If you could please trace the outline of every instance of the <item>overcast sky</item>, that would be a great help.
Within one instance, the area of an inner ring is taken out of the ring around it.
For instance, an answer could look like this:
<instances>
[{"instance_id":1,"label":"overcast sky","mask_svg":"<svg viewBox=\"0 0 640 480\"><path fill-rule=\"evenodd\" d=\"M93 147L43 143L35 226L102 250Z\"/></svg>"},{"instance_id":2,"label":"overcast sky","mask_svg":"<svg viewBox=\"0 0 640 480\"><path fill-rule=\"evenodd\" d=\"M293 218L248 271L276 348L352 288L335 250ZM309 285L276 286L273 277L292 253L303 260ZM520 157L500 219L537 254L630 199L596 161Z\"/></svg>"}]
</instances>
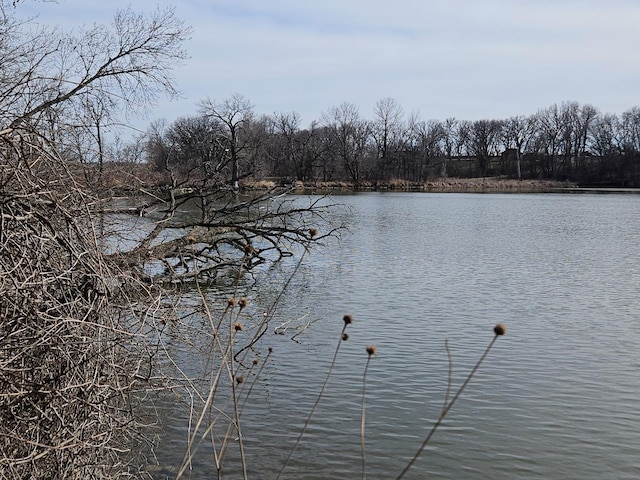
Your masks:
<instances>
[{"instance_id":1,"label":"overcast sky","mask_svg":"<svg viewBox=\"0 0 640 480\"><path fill-rule=\"evenodd\" d=\"M553 104L571 100L593 105L603 112L619 114L640 103L640 0L270 0L134 0L58 0L57 4L25 1L18 6L28 13L40 12L39 22L69 26L109 22L116 9L132 5L133 10L150 11L159 6L175 5L177 16L193 27L192 39L185 45L191 58L174 72L183 97L175 102L160 101L149 117L171 120L197 112L197 102L208 97L216 101L239 92L251 101L257 114L296 111L302 115L304 127L330 108L345 102L356 104L364 118L372 119L375 102L388 96L400 102L406 114L417 112L422 119L501 119L517 115L528 115Z\"/></svg>"}]
</instances>

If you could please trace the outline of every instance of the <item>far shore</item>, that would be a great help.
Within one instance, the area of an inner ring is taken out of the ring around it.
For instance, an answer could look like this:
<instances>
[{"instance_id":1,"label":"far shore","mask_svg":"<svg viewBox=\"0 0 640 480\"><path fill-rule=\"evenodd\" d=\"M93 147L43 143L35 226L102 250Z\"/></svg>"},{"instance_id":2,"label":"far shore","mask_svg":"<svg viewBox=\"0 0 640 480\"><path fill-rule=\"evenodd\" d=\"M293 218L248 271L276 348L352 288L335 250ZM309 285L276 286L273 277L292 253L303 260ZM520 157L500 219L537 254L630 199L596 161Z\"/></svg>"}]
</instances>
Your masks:
<instances>
[{"instance_id":1,"label":"far shore","mask_svg":"<svg viewBox=\"0 0 640 480\"><path fill-rule=\"evenodd\" d=\"M578 189L577 185L573 183L543 180L520 180L501 177L469 178L455 178L436 178L423 183L398 180L386 182L377 182L365 181L356 183L339 181L335 182L302 182L298 181L291 183L296 193L356 192L376 191L380 192L391 191L473 193L523 193L550 192L562 189ZM243 186L248 189L254 189L269 188L277 186L277 182L268 180L260 181L246 181Z\"/></svg>"},{"instance_id":2,"label":"far shore","mask_svg":"<svg viewBox=\"0 0 640 480\"><path fill-rule=\"evenodd\" d=\"M500 176L471 178L447 177L432 178L422 182L414 182L398 179L386 181L313 181L309 182L289 179L271 178L254 179L249 177L239 181L240 191L257 191L284 187L298 194L354 193L359 192L423 192L446 193L538 193L561 192L640 193L640 189L603 186L594 187L580 186L574 182L562 181L526 179L521 180ZM135 164L114 164L107 168L101 182L101 188L124 195L145 192L161 191L167 188L168 178L166 172L159 172L149 169L147 165ZM192 191L202 184L203 178L192 177L190 181L179 182L181 190ZM85 177L87 166L83 165L83 169L78 172L78 179L91 177ZM93 179L98 175L95 171Z\"/></svg>"}]
</instances>

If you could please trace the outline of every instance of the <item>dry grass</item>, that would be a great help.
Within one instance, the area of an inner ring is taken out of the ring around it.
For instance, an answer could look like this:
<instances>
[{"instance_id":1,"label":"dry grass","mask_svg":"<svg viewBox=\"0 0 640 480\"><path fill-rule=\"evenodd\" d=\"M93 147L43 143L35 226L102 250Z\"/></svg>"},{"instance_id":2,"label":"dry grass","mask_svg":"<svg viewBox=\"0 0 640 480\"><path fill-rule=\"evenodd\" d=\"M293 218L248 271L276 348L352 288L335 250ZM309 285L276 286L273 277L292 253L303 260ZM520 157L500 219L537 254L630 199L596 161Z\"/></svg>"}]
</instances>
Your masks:
<instances>
[{"instance_id":1,"label":"dry grass","mask_svg":"<svg viewBox=\"0 0 640 480\"><path fill-rule=\"evenodd\" d=\"M247 189L254 189L267 190L272 189L278 186L276 181L272 180L247 180L243 182L242 186Z\"/></svg>"},{"instance_id":2,"label":"dry grass","mask_svg":"<svg viewBox=\"0 0 640 480\"><path fill-rule=\"evenodd\" d=\"M425 182L413 182L397 178L384 182L362 181L356 184L351 182L338 181L334 182L310 182L296 185L296 192L301 193L319 193L337 191L410 191L415 192L462 193L467 192L472 193L501 192L546 192L561 188L568 188L575 185L564 182L541 180L519 180L500 177L486 178L451 178L435 178Z\"/></svg>"}]
</instances>

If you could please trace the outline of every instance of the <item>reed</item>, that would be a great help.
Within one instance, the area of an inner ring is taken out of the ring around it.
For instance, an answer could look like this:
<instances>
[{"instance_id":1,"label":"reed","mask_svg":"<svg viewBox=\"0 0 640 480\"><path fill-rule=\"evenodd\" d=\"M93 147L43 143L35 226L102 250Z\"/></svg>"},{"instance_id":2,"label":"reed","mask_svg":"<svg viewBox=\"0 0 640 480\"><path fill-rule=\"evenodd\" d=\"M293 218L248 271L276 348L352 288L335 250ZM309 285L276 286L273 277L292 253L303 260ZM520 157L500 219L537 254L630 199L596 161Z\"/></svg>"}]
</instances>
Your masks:
<instances>
[{"instance_id":1,"label":"reed","mask_svg":"<svg viewBox=\"0 0 640 480\"><path fill-rule=\"evenodd\" d=\"M198 315L205 319L203 325L209 325L209 331L195 332L196 336L210 338L210 343L206 350L206 358L200 382L189 381L185 378L178 379L183 388L176 393L195 399L189 408L190 427L183 458L177 472L176 480L190 474L194 458L203 447L204 441L208 441L218 478L223 478L225 459L233 444L236 444L243 478L248 478L247 461L242 430L242 413L246 409L253 391L273 352L272 347L268 348L266 356L262 361L256 355L256 345L266 332L277 311L279 303L304 259L313 238L318 234L317 229L312 228L307 231L308 237L301 256L265 312L259 315L250 311L250 298L240 295L241 278L246 271L247 260L254 252L254 248L244 248L244 256L238 263L232 289L232 296L225 299L224 308L217 313L211 308L207 290L196 280L196 290L201 303Z\"/></svg>"}]
</instances>

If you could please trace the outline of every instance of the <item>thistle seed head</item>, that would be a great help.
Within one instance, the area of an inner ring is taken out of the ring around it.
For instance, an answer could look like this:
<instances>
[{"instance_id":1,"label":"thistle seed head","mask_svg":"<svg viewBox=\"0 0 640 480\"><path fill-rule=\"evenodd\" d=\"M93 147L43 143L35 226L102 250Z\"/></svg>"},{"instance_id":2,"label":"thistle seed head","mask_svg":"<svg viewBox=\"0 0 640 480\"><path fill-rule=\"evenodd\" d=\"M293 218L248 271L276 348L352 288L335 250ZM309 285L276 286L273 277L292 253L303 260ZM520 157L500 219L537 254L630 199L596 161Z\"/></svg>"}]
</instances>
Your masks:
<instances>
[{"instance_id":1,"label":"thistle seed head","mask_svg":"<svg viewBox=\"0 0 640 480\"><path fill-rule=\"evenodd\" d=\"M493 329L496 336L500 336L505 334L506 332L506 327L504 324L500 323L499 323L495 325L494 329Z\"/></svg>"},{"instance_id":2,"label":"thistle seed head","mask_svg":"<svg viewBox=\"0 0 640 480\"><path fill-rule=\"evenodd\" d=\"M366 347L366 352L367 352L369 356L376 355L377 351L376 346L374 345L370 345Z\"/></svg>"}]
</instances>

